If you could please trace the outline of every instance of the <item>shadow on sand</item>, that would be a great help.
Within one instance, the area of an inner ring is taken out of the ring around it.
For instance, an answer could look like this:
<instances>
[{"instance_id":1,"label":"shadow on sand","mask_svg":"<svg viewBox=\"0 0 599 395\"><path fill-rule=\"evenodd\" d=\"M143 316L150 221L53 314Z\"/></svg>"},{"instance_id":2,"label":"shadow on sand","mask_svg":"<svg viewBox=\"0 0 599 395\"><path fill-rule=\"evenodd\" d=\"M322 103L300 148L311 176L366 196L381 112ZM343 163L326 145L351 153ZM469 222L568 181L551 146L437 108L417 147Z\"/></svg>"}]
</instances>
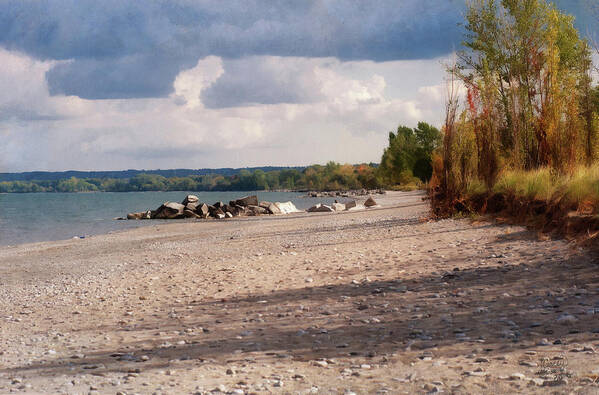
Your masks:
<instances>
[{"instance_id":1,"label":"shadow on sand","mask_svg":"<svg viewBox=\"0 0 599 395\"><path fill-rule=\"evenodd\" d=\"M344 356L359 359L377 358L397 352L407 360L431 353L448 357L463 354L465 349L479 349L479 355L492 355L536 346L542 338L564 342L583 341L599 331L598 308L599 270L589 257L582 259L560 260L535 264L512 265L499 259L492 265L467 270L446 272L439 275L411 278L285 290L228 299L200 301L164 306L164 316L147 318L133 325L122 322L106 328L88 327L89 331L115 330L123 335L124 340L118 348L89 351L83 359L59 359L1 371L8 374L31 373L46 375L76 372L98 374L135 369L145 370L167 367L170 360L194 360L198 362L223 363L248 359L290 358L301 361ZM576 322L565 325L557 321L565 313L575 316Z\"/></svg>"}]
</instances>

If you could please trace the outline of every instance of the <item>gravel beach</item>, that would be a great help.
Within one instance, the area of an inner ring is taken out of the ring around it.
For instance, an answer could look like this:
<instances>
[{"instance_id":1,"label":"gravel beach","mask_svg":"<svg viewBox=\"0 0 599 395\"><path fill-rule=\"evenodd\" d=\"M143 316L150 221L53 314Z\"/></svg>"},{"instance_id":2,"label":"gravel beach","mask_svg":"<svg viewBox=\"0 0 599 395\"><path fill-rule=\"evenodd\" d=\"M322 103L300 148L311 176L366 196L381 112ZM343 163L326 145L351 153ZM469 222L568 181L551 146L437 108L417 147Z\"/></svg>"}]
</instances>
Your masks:
<instances>
[{"instance_id":1,"label":"gravel beach","mask_svg":"<svg viewBox=\"0 0 599 395\"><path fill-rule=\"evenodd\" d=\"M557 393L599 394L599 269L596 256L563 240L546 240L517 226L458 220L428 221L429 205L422 192L390 192L375 198L381 207L358 211L204 221L183 220L82 239L21 245L0 249L0 394L199 394L203 393L402 394L445 392L470 394Z\"/></svg>"}]
</instances>

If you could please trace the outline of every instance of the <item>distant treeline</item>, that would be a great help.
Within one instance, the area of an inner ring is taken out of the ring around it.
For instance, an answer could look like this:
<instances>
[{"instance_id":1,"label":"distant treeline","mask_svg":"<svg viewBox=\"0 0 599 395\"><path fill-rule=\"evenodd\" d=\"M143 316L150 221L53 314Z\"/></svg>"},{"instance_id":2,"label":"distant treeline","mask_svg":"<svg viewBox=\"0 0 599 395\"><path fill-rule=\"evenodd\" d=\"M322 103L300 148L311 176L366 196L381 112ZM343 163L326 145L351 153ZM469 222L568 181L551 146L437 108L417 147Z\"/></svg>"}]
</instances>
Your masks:
<instances>
[{"instance_id":1,"label":"distant treeline","mask_svg":"<svg viewBox=\"0 0 599 395\"><path fill-rule=\"evenodd\" d=\"M0 193L59 192L93 192L97 191L116 192L149 191L239 191L262 190L348 190L365 188L372 189L384 187L381 177L377 173L377 164L343 165L334 162L330 162L325 165L315 165L304 168L285 168L267 171L260 169L249 170L243 169L229 175L213 173L209 174L166 177L160 174L138 173L128 178L112 177L71 177L60 179L18 180L0 182ZM160 171L167 173L171 171Z\"/></svg>"},{"instance_id":2,"label":"distant treeline","mask_svg":"<svg viewBox=\"0 0 599 395\"><path fill-rule=\"evenodd\" d=\"M239 173L240 171L245 170L252 172L256 170L261 170L265 172L285 170L293 169L302 171L306 167L286 167L264 166L265 167L238 168L198 169L136 170L108 171L74 171L74 170L58 172L37 171L17 173L0 173L0 181L56 181L68 179L72 177L80 179L128 179L141 174L151 174L158 175L169 178L172 177L183 177L219 174L225 176L231 176Z\"/></svg>"}]
</instances>

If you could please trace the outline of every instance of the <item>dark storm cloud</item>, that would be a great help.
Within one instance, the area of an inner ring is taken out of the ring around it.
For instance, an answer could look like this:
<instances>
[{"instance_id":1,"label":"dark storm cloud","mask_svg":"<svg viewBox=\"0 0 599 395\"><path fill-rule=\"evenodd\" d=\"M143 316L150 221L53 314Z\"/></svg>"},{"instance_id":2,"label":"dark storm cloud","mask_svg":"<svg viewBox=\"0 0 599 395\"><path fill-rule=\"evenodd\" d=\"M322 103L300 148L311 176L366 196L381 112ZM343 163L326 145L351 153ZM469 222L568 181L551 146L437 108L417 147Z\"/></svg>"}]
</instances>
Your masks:
<instances>
[{"instance_id":1,"label":"dark storm cloud","mask_svg":"<svg viewBox=\"0 0 599 395\"><path fill-rule=\"evenodd\" d=\"M21 51L40 59L72 60L55 66L47 75L51 93L73 95L92 99L113 98L162 97L171 92L173 79L180 71L195 64L198 59L210 55L232 58L261 55L316 57L336 57L343 60L371 60L378 61L431 58L447 54L460 45L461 33L458 23L463 19L464 0L379 0L375 1L295 0L280 1L254 0L225 1L215 0L195 1L185 0L139 1L107 0L3 0L0 9L0 46ZM563 6L580 13L588 0L560 1ZM234 93L236 87L229 85L222 88ZM213 96L213 106L220 101Z\"/></svg>"},{"instance_id":2,"label":"dark storm cloud","mask_svg":"<svg viewBox=\"0 0 599 395\"><path fill-rule=\"evenodd\" d=\"M238 58L251 55L270 55L316 57L331 56L346 60L385 60L431 58L448 52L459 43L460 35L457 23L460 19L461 1L444 0L364 1L193 1L177 0L145 2L131 1L62 0L42 1L15 0L3 2L0 11L0 45L12 50L19 50L40 59L71 60L60 64L47 74L51 93L71 94L86 98L119 98L164 96L171 91L173 79L178 72L193 65L200 58L211 55L227 58Z\"/></svg>"},{"instance_id":3,"label":"dark storm cloud","mask_svg":"<svg viewBox=\"0 0 599 395\"><path fill-rule=\"evenodd\" d=\"M322 98L319 88L318 79L314 74L314 63L304 58L295 58L291 59L278 57L251 57L238 60L228 60L224 62L224 73L219 79L202 93L202 101L207 108L223 108L243 105L260 104L295 103L308 103Z\"/></svg>"}]
</instances>

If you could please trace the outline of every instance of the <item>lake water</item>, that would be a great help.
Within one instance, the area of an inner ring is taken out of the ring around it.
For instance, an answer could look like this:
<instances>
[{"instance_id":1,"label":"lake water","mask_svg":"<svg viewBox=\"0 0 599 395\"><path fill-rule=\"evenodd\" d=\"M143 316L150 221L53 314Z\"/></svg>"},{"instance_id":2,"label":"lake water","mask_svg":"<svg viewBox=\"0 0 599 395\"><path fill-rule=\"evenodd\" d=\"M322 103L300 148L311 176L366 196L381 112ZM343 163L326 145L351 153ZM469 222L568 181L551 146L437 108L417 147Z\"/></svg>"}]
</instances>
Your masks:
<instances>
[{"instance_id":1,"label":"lake water","mask_svg":"<svg viewBox=\"0 0 599 395\"><path fill-rule=\"evenodd\" d=\"M261 201L291 201L300 209L305 209L317 203L332 203L334 198L303 198L301 193L287 192L137 192L115 193L110 192L88 193L41 193L19 194L0 194L0 246L42 241L69 239L75 237L102 234L112 231L160 223L165 220L117 221L112 218L125 216L130 212L143 211L156 208L166 201L180 202L188 194L198 195L201 201L210 204L219 201L227 203L231 200L255 193Z\"/></svg>"}]
</instances>

